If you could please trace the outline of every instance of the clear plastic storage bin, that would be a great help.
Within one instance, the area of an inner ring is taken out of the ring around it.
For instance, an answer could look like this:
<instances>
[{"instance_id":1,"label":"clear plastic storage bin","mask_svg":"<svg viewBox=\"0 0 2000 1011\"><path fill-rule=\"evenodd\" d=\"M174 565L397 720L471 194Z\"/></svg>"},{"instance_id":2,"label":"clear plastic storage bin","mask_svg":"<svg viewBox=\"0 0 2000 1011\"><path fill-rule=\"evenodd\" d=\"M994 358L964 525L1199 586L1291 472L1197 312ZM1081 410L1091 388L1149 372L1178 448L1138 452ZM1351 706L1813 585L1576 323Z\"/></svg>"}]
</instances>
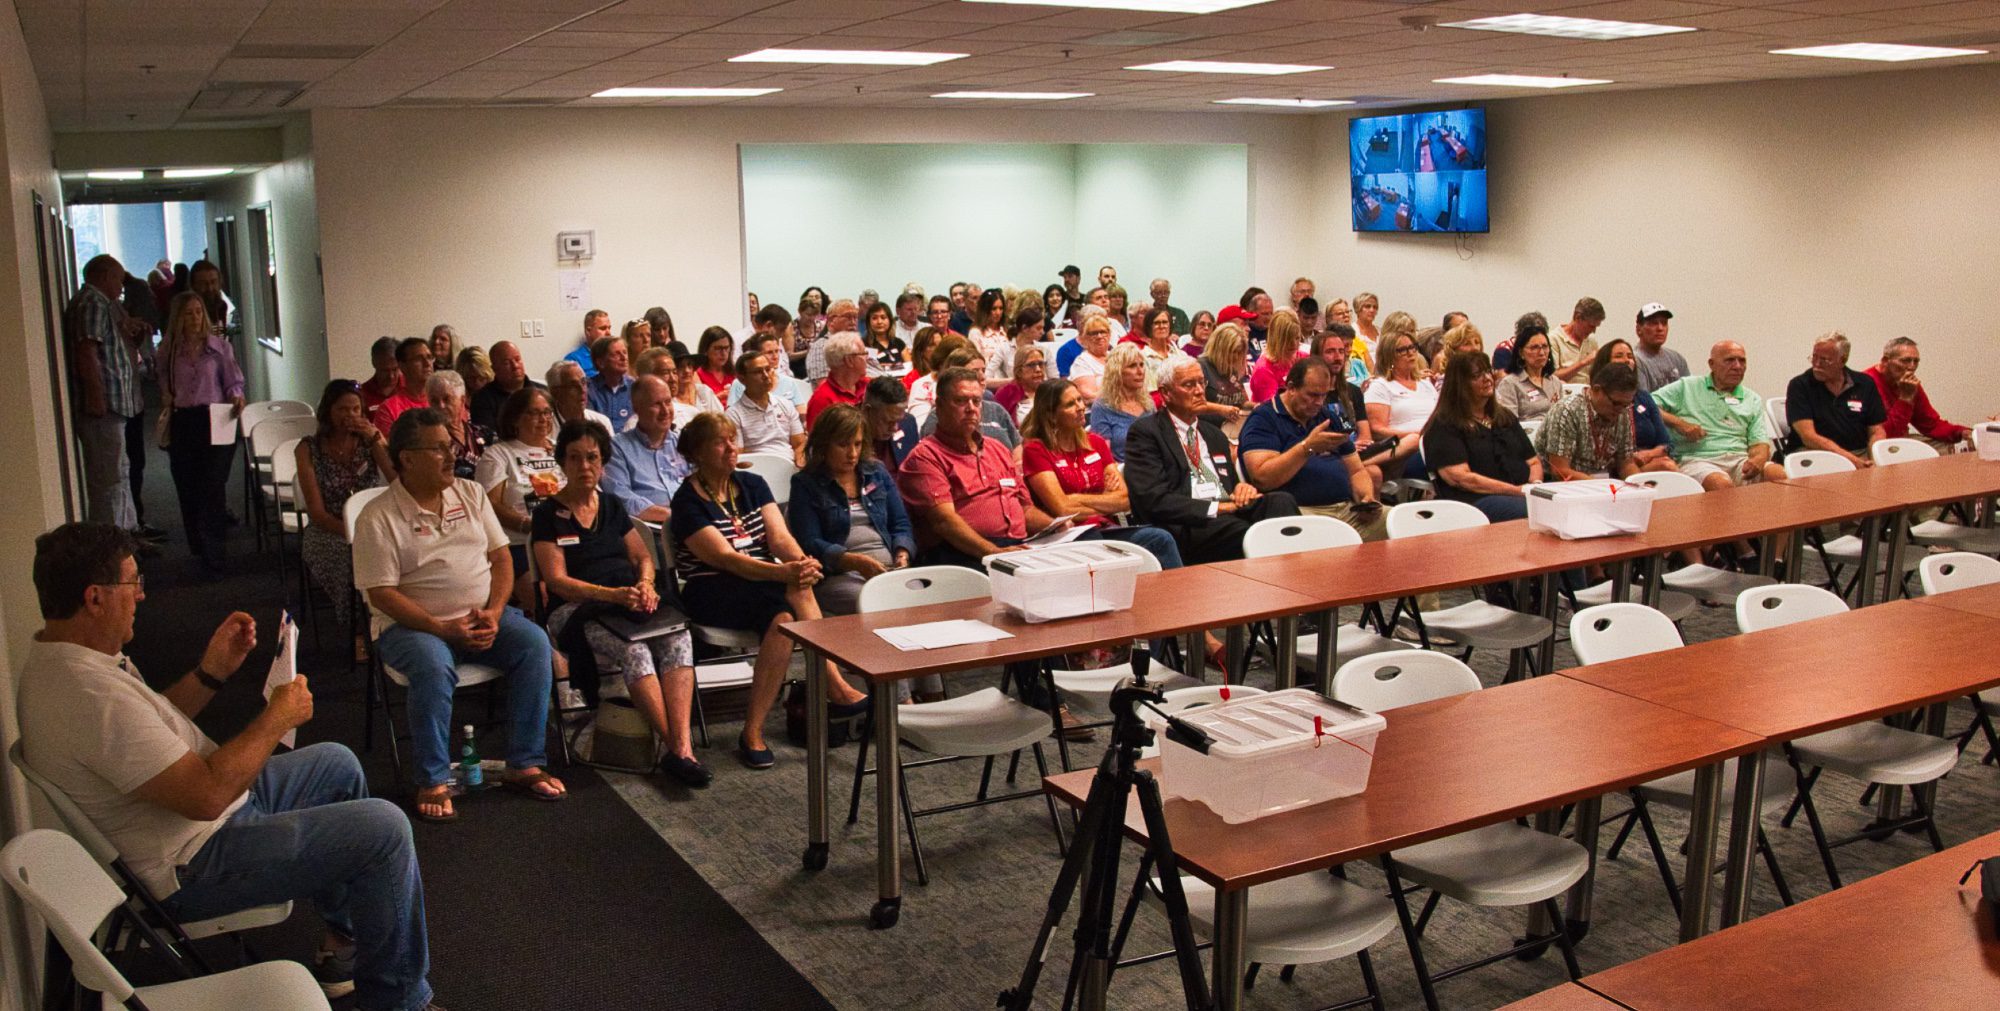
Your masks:
<instances>
[{"instance_id":1,"label":"clear plastic storage bin","mask_svg":"<svg viewBox=\"0 0 2000 1011\"><path fill-rule=\"evenodd\" d=\"M1387 724L1383 717L1327 699L1311 689L1296 688L1235 700L1178 714L1183 721L1203 730L1214 740L1206 756L1160 734L1163 795L1202 802L1226 822L1234 824L1362 792L1368 783L1376 737Z\"/></svg>"},{"instance_id":2,"label":"clear plastic storage bin","mask_svg":"<svg viewBox=\"0 0 2000 1011\"><path fill-rule=\"evenodd\" d=\"M1074 542L1062 545L989 556L983 560L991 578L992 599L1016 611L1030 623L1131 608L1136 579L1146 564L1141 560L1102 543Z\"/></svg>"},{"instance_id":3,"label":"clear plastic storage bin","mask_svg":"<svg viewBox=\"0 0 2000 1011\"><path fill-rule=\"evenodd\" d=\"M1657 495L1653 488L1617 480L1606 479L1526 485L1529 530L1552 533L1565 540L1637 534L1647 530L1652 504Z\"/></svg>"}]
</instances>

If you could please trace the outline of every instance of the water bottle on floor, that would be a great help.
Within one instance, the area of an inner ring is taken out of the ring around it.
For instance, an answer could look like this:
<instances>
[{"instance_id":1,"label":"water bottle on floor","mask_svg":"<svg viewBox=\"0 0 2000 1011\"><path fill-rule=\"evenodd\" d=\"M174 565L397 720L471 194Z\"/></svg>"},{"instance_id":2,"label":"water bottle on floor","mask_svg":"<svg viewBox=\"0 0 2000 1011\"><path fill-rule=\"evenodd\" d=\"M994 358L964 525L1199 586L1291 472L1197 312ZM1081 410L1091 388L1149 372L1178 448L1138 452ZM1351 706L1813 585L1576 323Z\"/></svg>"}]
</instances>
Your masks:
<instances>
[{"instance_id":1,"label":"water bottle on floor","mask_svg":"<svg viewBox=\"0 0 2000 1011\"><path fill-rule=\"evenodd\" d=\"M474 727L468 724L464 726L459 765L464 788L468 790L479 789L483 784L483 768L479 752L474 737Z\"/></svg>"}]
</instances>

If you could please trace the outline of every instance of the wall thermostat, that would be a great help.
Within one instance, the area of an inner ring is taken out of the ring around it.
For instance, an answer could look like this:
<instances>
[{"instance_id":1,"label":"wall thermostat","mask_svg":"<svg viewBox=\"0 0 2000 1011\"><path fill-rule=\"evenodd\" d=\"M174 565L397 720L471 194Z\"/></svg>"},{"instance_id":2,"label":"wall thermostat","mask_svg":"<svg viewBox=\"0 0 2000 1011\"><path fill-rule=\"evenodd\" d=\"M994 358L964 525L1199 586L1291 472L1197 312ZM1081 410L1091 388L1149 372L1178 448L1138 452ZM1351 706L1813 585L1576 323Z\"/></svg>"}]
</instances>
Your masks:
<instances>
[{"instance_id":1,"label":"wall thermostat","mask_svg":"<svg viewBox=\"0 0 2000 1011\"><path fill-rule=\"evenodd\" d=\"M594 257L594 231L566 231L558 233L558 245L559 257L567 259L580 259Z\"/></svg>"}]
</instances>

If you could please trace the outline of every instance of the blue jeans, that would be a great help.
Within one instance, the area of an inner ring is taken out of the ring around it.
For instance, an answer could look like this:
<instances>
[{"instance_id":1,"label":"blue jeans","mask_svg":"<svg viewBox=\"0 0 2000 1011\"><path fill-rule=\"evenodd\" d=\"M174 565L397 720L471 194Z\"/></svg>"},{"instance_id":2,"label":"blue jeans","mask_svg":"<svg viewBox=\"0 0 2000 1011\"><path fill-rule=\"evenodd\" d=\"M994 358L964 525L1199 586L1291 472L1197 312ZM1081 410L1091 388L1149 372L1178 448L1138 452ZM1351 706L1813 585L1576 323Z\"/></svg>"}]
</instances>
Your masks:
<instances>
[{"instance_id":1,"label":"blue jeans","mask_svg":"<svg viewBox=\"0 0 2000 1011\"><path fill-rule=\"evenodd\" d=\"M1488 517L1490 521L1495 523L1527 518L1527 502L1525 496L1513 495L1487 495L1474 500L1472 504Z\"/></svg>"},{"instance_id":2,"label":"blue jeans","mask_svg":"<svg viewBox=\"0 0 2000 1011\"><path fill-rule=\"evenodd\" d=\"M1135 526L1102 533L1105 538L1128 542L1143 548L1156 557L1163 569L1172 569L1182 567L1183 563L1176 540L1170 532L1162 528L1150 526Z\"/></svg>"},{"instance_id":3,"label":"blue jeans","mask_svg":"<svg viewBox=\"0 0 2000 1011\"><path fill-rule=\"evenodd\" d=\"M330 928L356 941L356 1007L394 1011L424 1008L431 996L422 883L407 817L393 802L369 797L364 772L352 752L336 743L319 743L272 757L254 782L246 801L179 872L182 888L162 902L169 913L183 921L206 919L259 905L309 900Z\"/></svg>"},{"instance_id":4,"label":"blue jeans","mask_svg":"<svg viewBox=\"0 0 2000 1011\"><path fill-rule=\"evenodd\" d=\"M456 665L467 661L500 668L507 691L508 765L516 770L546 765L545 738L552 677L552 648L546 633L513 606L504 608L493 645L481 653L457 649L438 637L399 625L384 630L376 641L382 660L410 681L408 711L418 788L447 783L449 770L448 748L452 713L452 696L458 680Z\"/></svg>"}]
</instances>

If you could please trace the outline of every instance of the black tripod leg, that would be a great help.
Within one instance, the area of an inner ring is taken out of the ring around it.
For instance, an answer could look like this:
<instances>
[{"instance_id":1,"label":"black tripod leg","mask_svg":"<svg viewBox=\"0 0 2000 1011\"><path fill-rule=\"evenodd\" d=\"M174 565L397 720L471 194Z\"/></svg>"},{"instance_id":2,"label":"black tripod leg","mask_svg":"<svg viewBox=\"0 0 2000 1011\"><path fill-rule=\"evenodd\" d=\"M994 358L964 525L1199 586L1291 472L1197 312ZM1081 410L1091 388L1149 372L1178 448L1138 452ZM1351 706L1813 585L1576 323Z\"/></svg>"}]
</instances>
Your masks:
<instances>
[{"instance_id":1,"label":"black tripod leg","mask_svg":"<svg viewBox=\"0 0 2000 1011\"><path fill-rule=\"evenodd\" d=\"M1064 917L1088 862L1114 799L1113 794L1120 792L1112 768L1116 753L1108 750L1090 787L1075 843L1062 863L1048 900L1043 921L1038 931L1021 978L1015 988L1001 992L999 1006L1010 1011L1028 1011L1047 956L1048 944Z\"/></svg>"},{"instance_id":2,"label":"black tripod leg","mask_svg":"<svg viewBox=\"0 0 2000 1011\"><path fill-rule=\"evenodd\" d=\"M1184 891L1181 887L1176 857L1172 849L1158 785L1151 773L1140 771L1133 774L1133 787L1137 792L1150 843L1149 847L1159 872L1162 897L1167 909L1170 927L1189 1011L1203 1011L1211 1007L1208 989L1198 955L1199 944L1194 934ZM1235 986L1236 980L1218 980L1218 986ZM1224 942L1218 937L1218 948Z\"/></svg>"}]
</instances>

